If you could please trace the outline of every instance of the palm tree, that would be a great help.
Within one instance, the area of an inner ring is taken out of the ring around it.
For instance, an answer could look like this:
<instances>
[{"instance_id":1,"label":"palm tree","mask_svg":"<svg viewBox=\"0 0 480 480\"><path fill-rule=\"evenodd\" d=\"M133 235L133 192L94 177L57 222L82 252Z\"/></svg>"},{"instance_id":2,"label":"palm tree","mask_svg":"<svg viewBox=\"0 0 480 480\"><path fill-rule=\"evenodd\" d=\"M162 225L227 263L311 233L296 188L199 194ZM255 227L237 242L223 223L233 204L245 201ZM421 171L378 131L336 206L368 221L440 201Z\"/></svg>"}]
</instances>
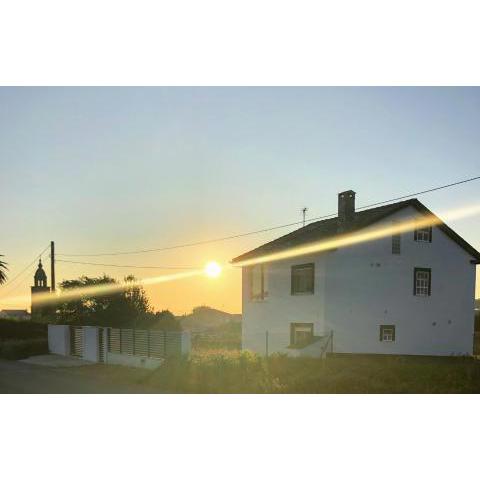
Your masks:
<instances>
[{"instance_id":1,"label":"palm tree","mask_svg":"<svg viewBox=\"0 0 480 480\"><path fill-rule=\"evenodd\" d=\"M0 260L0 285L6 282L7 277L6 274L6 270L8 270L7 265L7 263ZM1 258L4 255L0 255Z\"/></svg>"}]
</instances>

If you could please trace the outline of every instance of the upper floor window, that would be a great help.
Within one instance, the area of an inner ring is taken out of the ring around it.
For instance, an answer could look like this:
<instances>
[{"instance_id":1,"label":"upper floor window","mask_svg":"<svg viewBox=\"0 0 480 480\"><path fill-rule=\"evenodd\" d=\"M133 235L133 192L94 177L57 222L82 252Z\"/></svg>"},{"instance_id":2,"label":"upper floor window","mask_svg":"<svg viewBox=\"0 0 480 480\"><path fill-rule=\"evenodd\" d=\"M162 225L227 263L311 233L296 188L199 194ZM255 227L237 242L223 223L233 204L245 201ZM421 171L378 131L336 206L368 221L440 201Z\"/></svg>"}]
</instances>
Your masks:
<instances>
[{"instance_id":1,"label":"upper floor window","mask_svg":"<svg viewBox=\"0 0 480 480\"><path fill-rule=\"evenodd\" d=\"M431 296L431 269L427 268L414 268L414 295L419 296Z\"/></svg>"},{"instance_id":2,"label":"upper floor window","mask_svg":"<svg viewBox=\"0 0 480 480\"><path fill-rule=\"evenodd\" d=\"M308 264L298 265L291 267L291 295L314 294L314 266L313 262Z\"/></svg>"},{"instance_id":3,"label":"upper floor window","mask_svg":"<svg viewBox=\"0 0 480 480\"><path fill-rule=\"evenodd\" d=\"M414 240L418 242L432 242L432 228L431 226L429 227L425 227L419 228L414 230Z\"/></svg>"},{"instance_id":4,"label":"upper floor window","mask_svg":"<svg viewBox=\"0 0 480 480\"><path fill-rule=\"evenodd\" d=\"M250 267L250 300L263 300L268 294L267 284L266 265L262 264L258 264Z\"/></svg>"}]
</instances>

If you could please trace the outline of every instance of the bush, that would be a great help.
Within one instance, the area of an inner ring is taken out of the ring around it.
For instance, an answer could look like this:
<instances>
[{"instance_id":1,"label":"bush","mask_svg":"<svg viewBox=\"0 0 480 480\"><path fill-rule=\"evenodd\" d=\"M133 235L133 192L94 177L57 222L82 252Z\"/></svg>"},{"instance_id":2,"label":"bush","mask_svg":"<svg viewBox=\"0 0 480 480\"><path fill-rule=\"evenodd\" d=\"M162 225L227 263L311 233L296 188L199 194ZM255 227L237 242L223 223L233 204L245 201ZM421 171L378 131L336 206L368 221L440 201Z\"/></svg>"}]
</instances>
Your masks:
<instances>
[{"instance_id":1,"label":"bush","mask_svg":"<svg viewBox=\"0 0 480 480\"><path fill-rule=\"evenodd\" d=\"M13 339L47 338L47 334L48 328L47 324L30 321L21 321L5 319L0 319L0 340Z\"/></svg>"},{"instance_id":2,"label":"bush","mask_svg":"<svg viewBox=\"0 0 480 480\"><path fill-rule=\"evenodd\" d=\"M192 351L200 353L206 351L208 352L213 350L217 351L222 349L229 350L241 350L241 323L230 322L226 324L215 327L201 333L196 333L192 334Z\"/></svg>"},{"instance_id":3,"label":"bush","mask_svg":"<svg viewBox=\"0 0 480 480\"><path fill-rule=\"evenodd\" d=\"M48 354L48 341L45 339L27 339L25 340L8 340L0 341L0 358L3 358L11 360L16 360L30 357L35 355Z\"/></svg>"}]
</instances>

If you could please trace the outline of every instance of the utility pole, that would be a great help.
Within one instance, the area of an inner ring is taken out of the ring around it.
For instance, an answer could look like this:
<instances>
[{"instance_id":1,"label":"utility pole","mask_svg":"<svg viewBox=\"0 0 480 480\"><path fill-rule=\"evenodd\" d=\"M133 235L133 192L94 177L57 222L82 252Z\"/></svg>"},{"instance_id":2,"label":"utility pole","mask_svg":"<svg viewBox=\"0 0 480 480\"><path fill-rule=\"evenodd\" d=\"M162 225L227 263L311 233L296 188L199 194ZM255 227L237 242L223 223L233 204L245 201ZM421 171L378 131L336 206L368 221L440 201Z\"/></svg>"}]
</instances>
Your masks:
<instances>
[{"instance_id":1,"label":"utility pole","mask_svg":"<svg viewBox=\"0 0 480 480\"><path fill-rule=\"evenodd\" d=\"M51 291L55 293L55 250L54 241L50 241L50 246L51 254L50 252L51 262Z\"/></svg>"},{"instance_id":2,"label":"utility pole","mask_svg":"<svg viewBox=\"0 0 480 480\"><path fill-rule=\"evenodd\" d=\"M302 209L303 219L303 228L305 225L306 213L308 209L309 208L305 207Z\"/></svg>"}]
</instances>

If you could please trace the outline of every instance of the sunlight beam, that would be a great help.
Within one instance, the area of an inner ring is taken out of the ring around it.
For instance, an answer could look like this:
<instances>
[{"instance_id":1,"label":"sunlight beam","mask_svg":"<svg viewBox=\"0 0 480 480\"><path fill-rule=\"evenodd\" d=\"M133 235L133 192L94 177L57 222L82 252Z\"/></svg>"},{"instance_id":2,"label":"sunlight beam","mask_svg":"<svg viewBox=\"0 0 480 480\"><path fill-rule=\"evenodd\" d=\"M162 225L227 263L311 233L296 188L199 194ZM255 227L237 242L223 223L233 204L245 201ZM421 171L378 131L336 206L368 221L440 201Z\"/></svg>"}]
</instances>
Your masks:
<instances>
[{"instance_id":1,"label":"sunlight beam","mask_svg":"<svg viewBox=\"0 0 480 480\"><path fill-rule=\"evenodd\" d=\"M262 255L252 259L232 263L233 266L242 267L282 260L336 249L379 239L393 235L403 233L424 227L437 225L446 223L434 214L428 214L414 219L396 223L388 226L383 226L369 231L367 226L366 231L362 231L349 234L338 235L330 239L319 241L269 254ZM448 211L443 213L442 217L447 220L456 220L480 214L480 204Z\"/></svg>"}]
</instances>

